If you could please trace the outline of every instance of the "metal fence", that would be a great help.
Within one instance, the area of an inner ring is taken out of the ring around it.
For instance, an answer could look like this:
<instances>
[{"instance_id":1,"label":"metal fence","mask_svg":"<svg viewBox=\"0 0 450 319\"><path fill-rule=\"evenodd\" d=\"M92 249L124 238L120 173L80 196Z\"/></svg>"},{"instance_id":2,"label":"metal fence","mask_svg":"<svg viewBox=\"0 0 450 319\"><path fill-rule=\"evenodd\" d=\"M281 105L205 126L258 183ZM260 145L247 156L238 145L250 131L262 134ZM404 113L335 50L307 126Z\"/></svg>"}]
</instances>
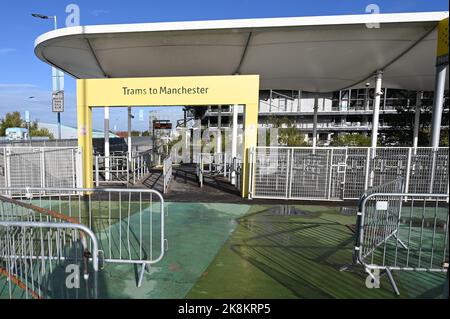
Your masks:
<instances>
[{"instance_id":1,"label":"metal fence","mask_svg":"<svg viewBox=\"0 0 450 319\"><path fill-rule=\"evenodd\" d=\"M35 205L0 196L0 298L33 298L37 299L50 298L97 298L97 273L99 269L99 251L97 238L88 227L80 224L74 219ZM68 266L77 267L77 273L83 273L84 281L74 278L79 283L73 283L74 287L68 287L62 278L66 272Z\"/></svg>"},{"instance_id":2,"label":"metal fence","mask_svg":"<svg viewBox=\"0 0 450 319\"><path fill-rule=\"evenodd\" d=\"M73 188L79 186L81 182L81 152L78 148L70 147L4 147L0 149L0 187L60 187L62 188L69 187Z\"/></svg>"},{"instance_id":3,"label":"metal fence","mask_svg":"<svg viewBox=\"0 0 450 319\"><path fill-rule=\"evenodd\" d=\"M251 166L250 176L251 180L249 191L253 198L324 200L358 199L362 193L374 186L402 177L405 179L405 191L417 193L448 193L449 186L448 181L449 149L424 147L418 148L397 148L379 147L375 148L349 147L312 148L304 147L258 147L250 152Z\"/></svg>"},{"instance_id":4,"label":"metal fence","mask_svg":"<svg viewBox=\"0 0 450 319\"><path fill-rule=\"evenodd\" d=\"M0 189L0 193L14 194L14 199L24 203L35 205L58 213L73 219L92 230L97 236L100 249L103 253L103 260L107 263L119 263L136 264L142 266L137 284L141 286L145 272L152 265L162 260L167 246L164 229L165 213L164 200L160 193L154 190L126 189L91 189L29 188L9 189Z\"/></svg>"},{"instance_id":5,"label":"metal fence","mask_svg":"<svg viewBox=\"0 0 450 319\"><path fill-rule=\"evenodd\" d=\"M360 203L360 216L357 227L357 239L355 250L358 263L363 265L365 269L375 280L380 280L372 274L373 269L386 272L396 294L400 294L391 271L421 271L446 272L448 268L449 256L448 233L449 219L448 194L427 194L380 192L375 192L364 195Z\"/></svg>"}]
</instances>

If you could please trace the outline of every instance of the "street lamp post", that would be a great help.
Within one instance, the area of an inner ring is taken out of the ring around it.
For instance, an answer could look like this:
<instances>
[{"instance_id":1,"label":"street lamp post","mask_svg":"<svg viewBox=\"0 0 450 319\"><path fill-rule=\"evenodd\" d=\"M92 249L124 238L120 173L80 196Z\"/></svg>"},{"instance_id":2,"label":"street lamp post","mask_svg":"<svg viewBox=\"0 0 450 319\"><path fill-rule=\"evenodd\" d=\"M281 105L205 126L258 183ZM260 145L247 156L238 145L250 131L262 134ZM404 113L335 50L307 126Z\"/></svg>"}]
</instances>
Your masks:
<instances>
[{"instance_id":1,"label":"street lamp post","mask_svg":"<svg viewBox=\"0 0 450 319\"><path fill-rule=\"evenodd\" d=\"M30 120L29 111L26 111L26 114L25 119L27 127L28 133L28 137L31 142L31 135L30 124ZM35 98L34 96L29 96L27 100L31 100Z\"/></svg>"},{"instance_id":2,"label":"street lamp post","mask_svg":"<svg viewBox=\"0 0 450 319\"><path fill-rule=\"evenodd\" d=\"M52 67L52 76L53 88L53 92L58 92L62 89L60 84L60 78L63 77L63 73L54 67ZM55 31L58 27L57 22L57 16L50 16L39 14L33 13L32 16L36 18L47 20L48 19L53 19L54 23L54 27ZM58 134L58 139L61 139L61 112L57 112Z\"/></svg>"}]
</instances>

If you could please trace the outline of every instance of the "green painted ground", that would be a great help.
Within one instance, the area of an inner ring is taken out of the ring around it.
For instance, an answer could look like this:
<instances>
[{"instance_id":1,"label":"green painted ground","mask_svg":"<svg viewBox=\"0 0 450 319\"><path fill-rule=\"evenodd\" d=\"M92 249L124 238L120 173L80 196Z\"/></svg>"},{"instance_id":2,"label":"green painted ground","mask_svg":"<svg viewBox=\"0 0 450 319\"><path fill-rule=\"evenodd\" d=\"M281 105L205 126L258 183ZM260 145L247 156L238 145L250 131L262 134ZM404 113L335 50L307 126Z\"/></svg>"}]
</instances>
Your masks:
<instances>
[{"instance_id":1,"label":"green painted ground","mask_svg":"<svg viewBox=\"0 0 450 319\"><path fill-rule=\"evenodd\" d=\"M352 233L345 225L354 223L355 218L338 214L337 209L317 206L296 206L299 210L311 212L310 216L275 216L270 206L252 206L250 213L239 219L239 226L200 279L189 293L186 298L397 298L393 293L386 277L382 277L380 289L368 289L365 285L365 276L360 268L350 272L340 272L338 269L350 261L353 242ZM446 274L440 274L409 272L394 273L402 298L441 298Z\"/></svg>"},{"instance_id":2,"label":"green painted ground","mask_svg":"<svg viewBox=\"0 0 450 319\"><path fill-rule=\"evenodd\" d=\"M245 214L250 207L246 205L185 203L168 203L169 215L166 220L166 236L169 241L169 248L162 262L152 267L149 274L145 276L145 280L141 288L136 288L136 273L133 265L109 265L103 270L101 275L105 284L100 286L100 297L107 298L183 298L202 275L237 225L235 219Z\"/></svg>"},{"instance_id":3,"label":"green painted ground","mask_svg":"<svg viewBox=\"0 0 450 319\"><path fill-rule=\"evenodd\" d=\"M321 206L294 206L297 214L293 215L285 206L274 206L190 203L167 203L169 214L166 220L166 237L169 242L169 248L163 261L153 266L145 277L142 287L137 289L136 282L139 268L133 265L119 264L109 264L98 274L99 298L396 298L386 277L381 280L381 289L368 289L365 285L366 277L360 268L350 272L340 272L339 268L352 260L353 235L346 225L355 223L355 217L340 214L339 209ZM140 218L147 219L151 211L144 209L142 215L134 213L140 208L134 204L122 207L120 213L114 212L112 217L116 224L105 223L105 208L98 202L92 208L95 217L91 222L107 257L109 248L105 243L112 243L111 254L116 257L120 250L136 252L137 237L150 231L144 227L138 231L136 227ZM442 293L446 274L403 272L393 274L401 291L401 298L440 298ZM129 224L136 238L130 240L131 246L116 244L121 230L125 231ZM61 205L57 210L65 213L78 211L77 203L70 205ZM0 297L5 297L5 281L0 278ZM59 273L53 277L59 281L64 274ZM117 239L104 241L108 234ZM87 216L80 208L83 223ZM117 223L119 219L123 220L119 227ZM62 297L59 293L53 297Z\"/></svg>"}]
</instances>

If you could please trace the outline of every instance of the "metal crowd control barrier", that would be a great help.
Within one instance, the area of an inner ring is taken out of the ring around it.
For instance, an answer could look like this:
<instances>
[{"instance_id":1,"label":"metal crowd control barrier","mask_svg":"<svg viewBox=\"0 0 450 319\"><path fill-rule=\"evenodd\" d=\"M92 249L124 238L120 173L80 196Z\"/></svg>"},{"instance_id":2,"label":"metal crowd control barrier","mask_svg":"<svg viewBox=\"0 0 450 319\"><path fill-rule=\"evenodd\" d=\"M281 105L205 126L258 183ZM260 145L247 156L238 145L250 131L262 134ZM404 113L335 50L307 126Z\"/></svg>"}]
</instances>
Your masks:
<instances>
[{"instance_id":1,"label":"metal crowd control barrier","mask_svg":"<svg viewBox=\"0 0 450 319\"><path fill-rule=\"evenodd\" d=\"M172 179L172 160L170 156L168 156L163 162L163 179L164 183L163 188L164 188L164 192L165 194L168 190L170 183Z\"/></svg>"},{"instance_id":2,"label":"metal crowd control barrier","mask_svg":"<svg viewBox=\"0 0 450 319\"><path fill-rule=\"evenodd\" d=\"M0 195L0 297L35 299L68 297L73 298L97 298L97 273L99 269L99 249L96 235L87 227L80 224L74 219L56 212ZM84 281L80 282L79 277L73 278L79 282L73 287L68 287L64 277L68 266L77 267L77 273L83 272Z\"/></svg>"},{"instance_id":3,"label":"metal crowd control barrier","mask_svg":"<svg viewBox=\"0 0 450 319\"><path fill-rule=\"evenodd\" d=\"M448 268L449 257L448 236L449 217L448 208L448 194L431 194L372 192L361 199L357 231L357 239L355 247L355 255L359 264L363 265L366 271L373 277L372 270L378 270L386 273L396 294L400 294L399 290L392 275L392 271L415 271L446 272Z\"/></svg>"},{"instance_id":4,"label":"metal crowd control barrier","mask_svg":"<svg viewBox=\"0 0 450 319\"><path fill-rule=\"evenodd\" d=\"M362 193L374 186L383 184L398 177L403 177L405 181L405 192L416 193L431 193L440 194L449 192L449 149L444 147L437 148L423 147L416 148L400 147L379 147L375 148L359 147L258 147L250 151L250 159L252 159L250 175L252 188L248 190L253 198L316 200L331 200L358 199Z\"/></svg>"},{"instance_id":5,"label":"metal crowd control barrier","mask_svg":"<svg viewBox=\"0 0 450 319\"><path fill-rule=\"evenodd\" d=\"M136 286L140 287L146 270L152 265L161 261L167 248L164 229L165 221L165 213L164 200L161 194L155 190L143 189L69 189L29 188L9 189L0 189L0 193L12 194L16 201L32 204L43 208L56 211L60 214L72 218L91 229L97 236L100 248L104 255L104 263L121 263L142 265ZM62 192L69 195L61 195Z\"/></svg>"}]
</instances>

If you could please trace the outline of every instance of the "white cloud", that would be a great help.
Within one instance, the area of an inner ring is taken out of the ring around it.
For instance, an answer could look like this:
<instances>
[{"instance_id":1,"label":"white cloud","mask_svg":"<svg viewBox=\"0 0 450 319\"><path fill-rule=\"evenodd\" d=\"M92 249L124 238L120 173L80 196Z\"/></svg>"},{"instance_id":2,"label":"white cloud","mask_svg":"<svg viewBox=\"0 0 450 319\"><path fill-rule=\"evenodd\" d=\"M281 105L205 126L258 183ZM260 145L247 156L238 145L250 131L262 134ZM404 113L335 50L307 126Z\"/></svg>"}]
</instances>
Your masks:
<instances>
[{"instance_id":1,"label":"white cloud","mask_svg":"<svg viewBox=\"0 0 450 319\"><path fill-rule=\"evenodd\" d=\"M52 112L51 107L52 92L48 90L44 90L33 84L22 83L0 83L0 118L4 117L5 113L17 111L24 115L25 111L29 111L32 120L38 120L42 122L47 122L54 123L56 120L56 115ZM66 93L65 99L67 114L64 112L65 123L72 125L76 125L76 114L75 110L76 99L74 94Z\"/></svg>"},{"instance_id":2,"label":"white cloud","mask_svg":"<svg viewBox=\"0 0 450 319\"><path fill-rule=\"evenodd\" d=\"M16 49L14 48L0 48L0 56L6 55L12 53L16 51Z\"/></svg>"}]
</instances>

